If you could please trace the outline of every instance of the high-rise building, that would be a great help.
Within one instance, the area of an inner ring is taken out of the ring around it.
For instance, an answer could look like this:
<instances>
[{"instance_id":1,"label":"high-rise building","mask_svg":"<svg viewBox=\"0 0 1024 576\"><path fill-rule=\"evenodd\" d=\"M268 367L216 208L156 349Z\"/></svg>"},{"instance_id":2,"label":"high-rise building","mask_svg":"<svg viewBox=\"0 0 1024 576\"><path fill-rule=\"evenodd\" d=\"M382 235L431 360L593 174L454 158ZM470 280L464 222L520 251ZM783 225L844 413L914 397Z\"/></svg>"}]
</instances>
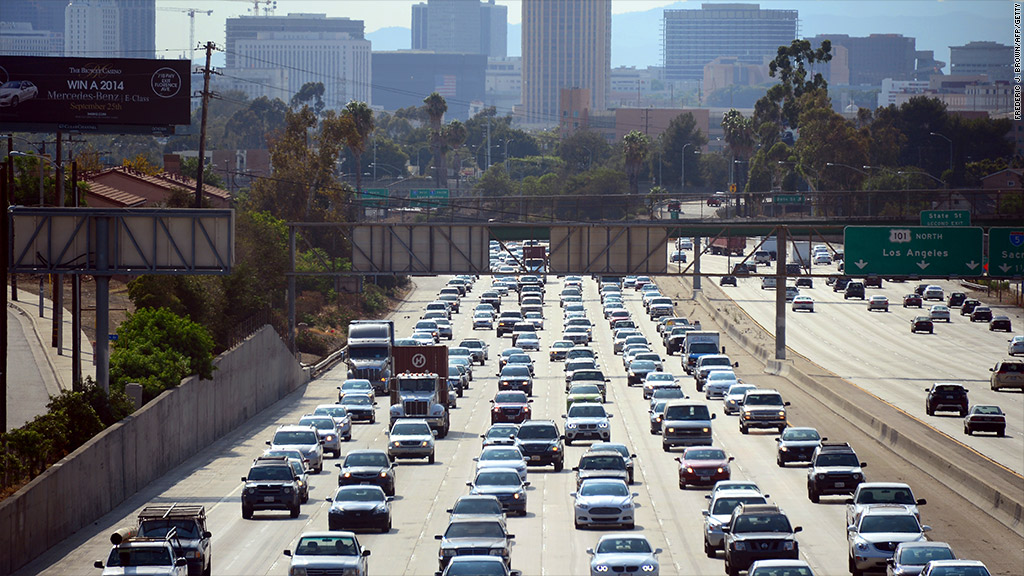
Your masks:
<instances>
[{"instance_id":1,"label":"high-rise building","mask_svg":"<svg viewBox=\"0 0 1024 576\"><path fill-rule=\"evenodd\" d=\"M1012 64L1014 56L1014 50L1012 46L989 41L974 41L962 46L950 46L950 53L951 75L967 75L984 74L988 75L990 81L1011 81L1013 77L1013 71Z\"/></svg>"},{"instance_id":2,"label":"high-rise building","mask_svg":"<svg viewBox=\"0 0 1024 576\"><path fill-rule=\"evenodd\" d=\"M65 25L65 9L68 3L64 1L44 0L4 0L0 6L0 21L11 23L20 22L31 24L32 30L58 33L63 36Z\"/></svg>"},{"instance_id":3,"label":"high-rise building","mask_svg":"<svg viewBox=\"0 0 1024 576\"><path fill-rule=\"evenodd\" d=\"M505 57L507 53L507 7L498 5L492 0L430 0L412 6L412 49L449 53L483 54L492 57Z\"/></svg>"},{"instance_id":4,"label":"high-rise building","mask_svg":"<svg viewBox=\"0 0 1024 576\"><path fill-rule=\"evenodd\" d=\"M701 80L704 73L704 67L720 56L745 57L775 56L779 46L791 44L798 34L798 12L794 10L762 10L758 4L702 4L701 10L665 10L663 14L663 54L667 80Z\"/></svg>"},{"instance_id":5,"label":"high-rise building","mask_svg":"<svg viewBox=\"0 0 1024 576\"><path fill-rule=\"evenodd\" d=\"M423 98L435 91L446 99L448 108L446 118L465 120L470 117L472 103L484 101L488 58L482 54L442 53L431 51L377 51L372 54L374 75L373 86L373 103L387 111L394 111L402 108L423 106Z\"/></svg>"},{"instance_id":6,"label":"high-rise building","mask_svg":"<svg viewBox=\"0 0 1024 576\"><path fill-rule=\"evenodd\" d=\"M43 56L58 57L64 55L64 37L63 32L58 32L35 30L29 22L0 22L0 54L28 56Z\"/></svg>"},{"instance_id":7,"label":"high-rise building","mask_svg":"<svg viewBox=\"0 0 1024 576\"><path fill-rule=\"evenodd\" d=\"M289 14L285 16L268 15L260 16L244 16L226 19L225 63L227 67L257 67L250 64L242 65L236 62L237 49L236 43L241 40L252 40L257 38L260 33L280 32L309 33L327 32L332 33L344 33L354 40L364 40L364 22L360 20L352 20L348 18L328 17L324 14Z\"/></svg>"},{"instance_id":8,"label":"high-rise building","mask_svg":"<svg viewBox=\"0 0 1024 576\"><path fill-rule=\"evenodd\" d=\"M526 123L552 126L560 123L560 96L562 88L579 88L590 90L591 112L604 110L610 85L611 35L611 0L522 0L523 113Z\"/></svg>"},{"instance_id":9,"label":"high-rise building","mask_svg":"<svg viewBox=\"0 0 1024 576\"><path fill-rule=\"evenodd\" d=\"M66 5L65 14L64 55L74 57L121 56L120 16L117 6L109 0L74 0Z\"/></svg>"},{"instance_id":10,"label":"high-rise building","mask_svg":"<svg viewBox=\"0 0 1024 576\"><path fill-rule=\"evenodd\" d=\"M838 79L830 79L830 83L837 84L880 86L883 79L887 78L898 81L909 81L915 79L917 66L916 38L893 34L873 34L866 37L853 37L842 34L823 34L807 39L815 49L826 39L831 42L835 54L837 46L846 49L846 65L848 69L848 79L845 83Z\"/></svg>"},{"instance_id":11,"label":"high-rise building","mask_svg":"<svg viewBox=\"0 0 1024 576\"><path fill-rule=\"evenodd\" d=\"M155 58L156 52L156 0L114 0L119 13L120 43L119 57L128 58Z\"/></svg>"}]
</instances>

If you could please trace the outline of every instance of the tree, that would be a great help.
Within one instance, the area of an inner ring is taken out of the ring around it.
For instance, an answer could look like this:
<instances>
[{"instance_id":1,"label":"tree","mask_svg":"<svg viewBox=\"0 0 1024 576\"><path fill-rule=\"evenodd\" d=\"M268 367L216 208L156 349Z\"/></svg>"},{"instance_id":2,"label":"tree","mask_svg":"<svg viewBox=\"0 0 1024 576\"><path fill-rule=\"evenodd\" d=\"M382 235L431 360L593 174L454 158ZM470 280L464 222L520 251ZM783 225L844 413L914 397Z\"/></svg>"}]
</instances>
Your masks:
<instances>
[{"instance_id":1,"label":"tree","mask_svg":"<svg viewBox=\"0 0 1024 576\"><path fill-rule=\"evenodd\" d=\"M224 183L220 176L214 172L213 166L209 163L204 163L204 184L224 188ZM198 158L183 158L181 165L181 174L186 177L196 179L198 172Z\"/></svg>"},{"instance_id":2,"label":"tree","mask_svg":"<svg viewBox=\"0 0 1024 576\"><path fill-rule=\"evenodd\" d=\"M289 104L291 108L295 109L312 104L312 108L316 116L321 115L325 107L323 99L325 92L325 88L322 82L306 82L300 89L300 91L293 96Z\"/></svg>"},{"instance_id":3,"label":"tree","mask_svg":"<svg viewBox=\"0 0 1024 576\"><path fill-rule=\"evenodd\" d=\"M559 142L556 153L562 160L569 173L578 173L593 169L601 165L610 155L610 148L606 141L599 133L588 130L579 130L566 137Z\"/></svg>"},{"instance_id":4,"label":"tree","mask_svg":"<svg viewBox=\"0 0 1024 576\"><path fill-rule=\"evenodd\" d=\"M665 154L663 161L670 169L669 181L680 182L684 172L688 181L701 183L702 175L698 169L699 159L699 149L707 143L707 139L697 126L695 119L691 113L685 113L677 116L671 120L664 133L660 136L662 148Z\"/></svg>"},{"instance_id":5,"label":"tree","mask_svg":"<svg viewBox=\"0 0 1024 576\"><path fill-rule=\"evenodd\" d=\"M444 179L440 188L447 188L447 152L451 150L458 150L465 142L468 134L465 125L456 119L442 129L442 139L441 154L442 164L445 168L444 173ZM459 166L453 165L453 172L457 173ZM456 155L453 164L459 161Z\"/></svg>"},{"instance_id":6,"label":"tree","mask_svg":"<svg viewBox=\"0 0 1024 576\"><path fill-rule=\"evenodd\" d=\"M447 110L447 104L444 98L437 92L433 92L424 99L426 110L430 123L430 142L434 158L435 182L441 187L447 187L445 168L442 150L444 145L444 137L442 131L442 125L443 117Z\"/></svg>"},{"instance_id":7,"label":"tree","mask_svg":"<svg viewBox=\"0 0 1024 576\"><path fill-rule=\"evenodd\" d=\"M279 99L271 100L265 97L260 97L248 103L246 107L233 113L227 120L224 126L222 137L226 146L230 148L243 149L261 149L266 147L270 137L284 128L285 124L285 116L288 109L284 102Z\"/></svg>"},{"instance_id":8,"label":"tree","mask_svg":"<svg viewBox=\"0 0 1024 576\"><path fill-rule=\"evenodd\" d=\"M347 124L338 131L337 136L344 142L355 158L355 164L358 168L356 172L356 191L361 193L362 173L362 165L361 158L370 135L374 130L374 119L373 112L365 102L350 101L341 112L340 124Z\"/></svg>"},{"instance_id":9,"label":"tree","mask_svg":"<svg viewBox=\"0 0 1024 576\"><path fill-rule=\"evenodd\" d=\"M623 154L630 193L635 194L639 194L639 176L641 167L650 147L650 142L649 138L638 130L634 130L623 136Z\"/></svg>"},{"instance_id":10,"label":"tree","mask_svg":"<svg viewBox=\"0 0 1024 576\"><path fill-rule=\"evenodd\" d=\"M765 98L776 106L781 106L781 117L785 125L793 129L799 128L799 99L805 93L822 89L827 90L827 83L819 72L808 78L809 72L805 64L828 63L831 59L831 42L825 39L817 49L813 49L809 41L797 39L792 42L790 46L779 46L776 58L769 63L769 75L780 78L780 83L770 88Z\"/></svg>"}]
</instances>

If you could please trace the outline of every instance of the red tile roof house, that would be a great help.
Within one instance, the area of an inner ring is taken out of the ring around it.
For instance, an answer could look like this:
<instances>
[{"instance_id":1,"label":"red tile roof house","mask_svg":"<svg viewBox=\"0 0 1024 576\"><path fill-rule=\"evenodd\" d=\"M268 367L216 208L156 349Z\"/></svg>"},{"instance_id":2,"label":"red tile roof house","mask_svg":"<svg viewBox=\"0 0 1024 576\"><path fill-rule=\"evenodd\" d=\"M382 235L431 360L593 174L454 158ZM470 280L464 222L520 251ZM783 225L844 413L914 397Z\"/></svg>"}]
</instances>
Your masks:
<instances>
[{"instance_id":1,"label":"red tile roof house","mask_svg":"<svg viewBox=\"0 0 1024 576\"><path fill-rule=\"evenodd\" d=\"M196 180L168 173L150 175L123 166L85 174L82 179L90 184L90 190L86 196L89 207L152 207L165 204L176 190L184 190L193 194L196 186ZM231 195L228 191L212 186L204 184L204 205L216 208L228 208L231 204Z\"/></svg>"}]
</instances>

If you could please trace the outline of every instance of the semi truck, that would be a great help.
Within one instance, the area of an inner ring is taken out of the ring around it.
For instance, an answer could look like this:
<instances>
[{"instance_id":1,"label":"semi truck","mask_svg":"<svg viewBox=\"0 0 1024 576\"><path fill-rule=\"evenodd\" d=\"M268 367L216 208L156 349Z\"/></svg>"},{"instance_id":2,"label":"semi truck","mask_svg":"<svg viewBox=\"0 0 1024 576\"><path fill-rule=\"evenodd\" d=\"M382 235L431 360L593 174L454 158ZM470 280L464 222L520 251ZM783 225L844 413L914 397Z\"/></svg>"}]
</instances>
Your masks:
<instances>
[{"instance_id":1,"label":"semi truck","mask_svg":"<svg viewBox=\"0 0 1024 576\"><path fill-rule=\"evenodd\" d=\"M448 347L441 345L433 346L396 346L392 348L395 372L390 381L390 404L389 415L392 428L398 419L409 418L424 419L437 434L437 438L444 438L448 433L450 426L449 401L447 380L448 376Z\"/></svg>"},{"instance_id":2,"label":"semi truck","mask_svg":"<svg viewBox=\"0 0 1024 576\"><path fill-rule=\"evenodd\" d=\"M383 395L388 392L388 385L393 372L393 364L392 349L394 345L394 323L390 320L352 320L349 325L346 362L349 368L349 377L370 380L376 394Z\"/></svg>"},{"instance_id":3,"label":"semi truck","mask_svg":"<svg viewBox=\"0 0 1024 576\"><path fill-rule=\"evenodd\" d=\"M720 345L720 334L715 331L699 331L695 330L687 332L683 344L683 351L681 361L683 368L688 374L693 373L698 359L703 355L724 353L724 349Z\"/></svg>"},{"instance_id":4,"label":"semi truck","mask_svg":"<svg viewBox=\"0 0 1024 576\"><path fill-rule=\"evenodd\" d=\"M746 247L746 237L731 237L718 237L711 240L709 246L709 251L715 255L731 255L738 256L742 255Z\"/></svg>"}]
</instances>

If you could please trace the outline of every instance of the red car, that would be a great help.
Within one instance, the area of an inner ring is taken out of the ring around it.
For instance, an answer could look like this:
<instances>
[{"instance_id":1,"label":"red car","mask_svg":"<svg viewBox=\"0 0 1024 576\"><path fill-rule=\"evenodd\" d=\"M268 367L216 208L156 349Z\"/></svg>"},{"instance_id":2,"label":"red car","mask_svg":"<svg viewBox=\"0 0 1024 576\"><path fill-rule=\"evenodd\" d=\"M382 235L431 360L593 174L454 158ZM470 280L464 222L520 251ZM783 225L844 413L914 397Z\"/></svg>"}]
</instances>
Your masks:
<instances>
[{"instance_id":1,"label":"red car","mask_svg":"<svg viewBox=\"0 0 1024 576\"><path fill-rule=\"evenodd\" d=\"M531 418L531 409L528 404L534 401L528 398L526 392L522 391L499 391L491 401L493 405L491 412L491 423L521 423Z\"/></svg>"},{"instance_id":2,"label":"red car","mask_svg":"<svg viewBox=\"0 0 1024 576\"><path fill-rule=\"evenodd\" d=\"M684 490L687 485L713 485L716 481L729 480L731 476L730 463L734 458L726 455L723 449L704 446L688 447L680 457L674 458L679 464L679 487Z\"/></svg>"},{"instance_id":3,"label":"red car","mask_svg":"<svg viewBox=\"0 0 1024 576\"><path fill-rule=\"evenodd\" d=\"M922 308L923 304L922 297L916 294L908 294L903 297L903 308L912 307Z\"/></svg>"}]
</instances>

